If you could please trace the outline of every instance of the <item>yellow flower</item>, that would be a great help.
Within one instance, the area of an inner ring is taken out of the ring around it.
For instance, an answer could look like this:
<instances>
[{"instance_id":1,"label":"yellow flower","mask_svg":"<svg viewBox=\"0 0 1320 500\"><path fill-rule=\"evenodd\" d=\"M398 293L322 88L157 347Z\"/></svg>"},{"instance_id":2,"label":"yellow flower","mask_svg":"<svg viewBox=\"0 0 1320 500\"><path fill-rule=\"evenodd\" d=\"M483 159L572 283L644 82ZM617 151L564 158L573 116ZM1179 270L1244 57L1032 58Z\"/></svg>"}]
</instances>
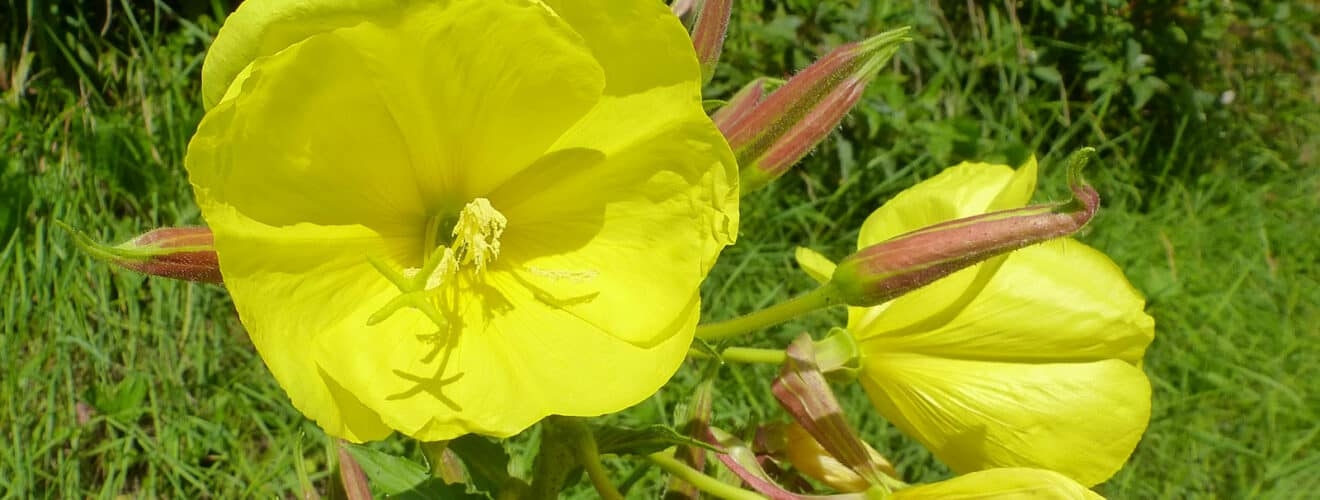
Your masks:
<instances>
[{"instance_id":1,"label":"yellow flower","mask_svg":"<svg viewBox=\"0 0 1320 500\"><path fill-rule=\"evenodd\" d=\"M1154 334L1153 319L1143 312L1144 300L1113 262L1096 250L1069 238L1029 247L958 272L878 307L850 308L848 325L864 355L861 382L880 413L929 449L956 472L967 473L994 467L1035 467L1058 471L1089 487L1111 477L1128 458L1145 429L1150 417L1150 384L1138 365ZM1034 159L1015 171L1009 166L963 163L896 196L868 218L861 231L858 248L870 246L910 231L950 220L1024 206L1033 195L1037 167ZM831 276L830 263L806 252L800 260L815 277Z\"/></svg>"},{"instance_id":2,"label":"yellow flower","mask_svg":"<svg viewBox=\"0 0 1320 500\"><path fill-rule=\"evenodd\" d=\"M895 500L944 499L995 499L999 500L1022 499L1053 500L1104 500L1101 496L1065 476L1053 471L1027 468L998 468L976 472L931 484L918 485L897 491L890 498Z\"/></svg>"},{"instance_id":3,"label":"yellow flower","mask_svg":"<svg viewBox=\"0 0 1320 500\"><path fill-rule=\"evenodd\" d=\"M724 140L701 109L699 66L684 28L662 3L651 0L451 0L248 0L226 21L204 63L203 92L209 110L190 146L187 165L203 215L213 230L223 278L253 343L294 404L332 435L356 441L380 439L394 430L424 440L446 440L469 432L508 437L550 414L587 416L619 411L648 397L673 374L688 350L699 312L698 286L721 249L734 240L737 223L737 170Z\"/></svg>"}]
</instances>

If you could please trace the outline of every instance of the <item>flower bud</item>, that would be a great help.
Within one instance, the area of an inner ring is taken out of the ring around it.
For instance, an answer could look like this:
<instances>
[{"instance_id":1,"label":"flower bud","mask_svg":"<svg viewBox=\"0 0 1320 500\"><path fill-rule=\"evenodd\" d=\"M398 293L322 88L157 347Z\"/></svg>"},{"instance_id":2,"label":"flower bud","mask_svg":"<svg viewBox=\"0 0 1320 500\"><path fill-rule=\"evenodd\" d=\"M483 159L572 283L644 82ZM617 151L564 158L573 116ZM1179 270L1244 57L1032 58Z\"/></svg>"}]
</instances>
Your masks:
<instances>
[{"instance_id":1,"label":"flower bud","mask_svg":"<svg viewBox=\"0 0 1320 500\"><path fill-rule=\"evenodd\" d=\"M743 193L758 189L779 176L808 153L827 136L860 99L863 91L875 74L894 54L901 43L909 40L907 28L899 28L858 43L847 44L836 49L799 73L770 95L742 119L721 127L738 160L741 170Z\"/></svg>"},{"instance_id":2,"label":"flower bud","mask_svg":"<svg viewBox=\"0 0 1320 500\"><path fill-rule=\"evenodd\" d=\"M885 475L894 475L892 466L861 440L846 419L842 409L829 386L816 361L815 347L809 335L802 334L786 350L788 357L772 386L775 397L801 428L812 443L797 443L798 459L794 459L794 438L790 429L789 446L790 460L804 473L825 481L824 476L839 479L840 485L848 485L851 489L838 488L844 491L863 491L886 482ZM838 465L837 469L852 474L826 474L826 467L830 461ZM811 451L813 443L821 451Z\"/></svg>"},{"instance_id":3,"label":"flower bud","mask_svg":"<svg viewBox=\"0 0 1320 500\"><path fill-rule=\"evenodd\" d=\"M721 54L730 19L733 0L703 0L691 35L701 69L704 82L709 82L713 76Z\"/></svg>"},{"instance_id":4,"label":"flower bud","mask_svg":"<svg viewBox=\"0 0 1320 500\"><path fill-rule=\"evenodd\" d=\"M1069 159L1070 187L1075 197L1072 201L1039 205L990 213L951 221L924 228L863 249L841 261L833 273L830 284L837 289L845 302L853 306L875 306L933 282L943 277L993 257L1045 241L1070 235L1084 227L1095 215L1100 201L1098 193L1081 178L1080 171L1094 153L1094 148L1084 148Z\"/></svg>"},{"instance_id":5,"label":"flower bud","mask_svg":"<svg viewBox=\"0 0 1320 500\"><path fill-rule=\"evenodd\" d=\"M834 457L799 424L791 423L786 426L787 434L786 454L790 462L798 472L817 480L835 490L842 492L862 492L871 488L872 484ZM882 472L891 476L898 476L891 463L865 442L861 443L870 456L871 461L877 465Z\"/></svg>"},{"instance_id":6,"label":"flower bud","mask_svg":"<svg viewBox=\"0 0 1320 500\"><path fill-rule=\"evenodd\" d=\"M73 236L76 244L87 253L125 268L150 275L195 282L222 283L212 232L204 227L161 228L150 231L117 246L108 246L93 241L86 235L62 223L56 222Z\"/></svg>"},{"instance_id":7,"label":"flower bud","mask_svg":"<svg viewBox=\"0 0 1320 500\"><path fill-rule=\"evenodd\" d=\"M764 96L767 78L763 77L754 80L746 85L730 98L725 105L712 114L711 118L723 134L727 135L735 125L750 114L762 100Z\"/></svg>"}]
</instances>

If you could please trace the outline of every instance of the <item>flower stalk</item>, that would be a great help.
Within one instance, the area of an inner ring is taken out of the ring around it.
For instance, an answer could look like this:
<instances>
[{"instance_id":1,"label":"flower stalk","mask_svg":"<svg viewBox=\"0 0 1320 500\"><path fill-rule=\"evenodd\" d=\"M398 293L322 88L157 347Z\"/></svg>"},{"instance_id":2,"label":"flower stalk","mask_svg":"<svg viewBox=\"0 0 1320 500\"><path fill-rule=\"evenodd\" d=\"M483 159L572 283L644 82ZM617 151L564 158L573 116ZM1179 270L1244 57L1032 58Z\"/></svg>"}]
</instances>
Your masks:
<instances>
[{"instance_id":1,"label":"flower stalk","mask_svg":"<svg viewBox=\"0 0 1320 500\"><path fill-rule=\"evenodd\" d=\"M837 290L832 285L826 285L806 294L772 306L734 319L698 326L695 336L708 341L719 340L745 334L784 322L813 311L841 303L841 298Z\"/></svg>"}]
</instances>

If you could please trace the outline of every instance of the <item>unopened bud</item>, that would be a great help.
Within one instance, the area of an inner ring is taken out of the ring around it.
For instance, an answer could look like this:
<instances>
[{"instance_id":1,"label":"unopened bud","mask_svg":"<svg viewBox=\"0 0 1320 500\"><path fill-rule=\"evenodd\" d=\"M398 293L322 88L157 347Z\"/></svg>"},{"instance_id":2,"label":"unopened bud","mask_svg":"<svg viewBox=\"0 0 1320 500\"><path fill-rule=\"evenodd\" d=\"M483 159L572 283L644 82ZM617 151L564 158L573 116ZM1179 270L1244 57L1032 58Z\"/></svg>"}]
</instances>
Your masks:
<instances>
[{"instance_id":1,"label":"unopened bud","mask_svg":"<svg viewBox=\"0 0 1320 500\"><path fill-rule=\"evenodd\" d=\"M727 135L738 123L749 115L758 105L764 97L767 78L762 77L754 80L746 85L730 98L724 106L712 114L711 118L721 132Z\"/></svg>"},{"instance_id":2,"label":"unopened bud","mask_svg":"<svg viewBox=\"0 0 1320 500\"><path fill-rule=\"evenodd\" d=\"M878 71L894 54L900 44L908 40L908 28L901 28L881 34L862 42L849 44L839 47L796 75L768 97L742 119L722 128L740 164L743 192L749 192L763 186L780 175L807 154L827 136L859 100L866 86Z\"/></svg>"},{"instance_id":3,"label":"unopened bud","mask_svg":"<svg viewBox=\"0 0 1320 500\"><path fill-rule=\"evenodd\" d=\"M842 409L829 386L816 361L815 347L809 335L803 334L794 341L786 351L788 357L772 386L773 393L782 406L821 450L816 456L828 456L844 470L849 471L860 480L851 491L861 491L887 482L885 476L893 469L878 453L873 455L868 446L862 442L845 417ZM793 461L799 469L812 463L804 457L811 454L799 445L804 458L801 466ZM793 438L790 433L790 457L792 456Z\"/></svg>"},{"instance_id":4,"label":"unopened bud","mask_svg":"<svg viewBox=\"0 0 1320 500\"><path fill-rule=\"evenodd\" d=\"M1084 227L1095 215L1100 201L1098 193L1081 178L1080 171L1094 153L1094 148L1084 148L1069 159L1070 187L1075 198L1067 202L1046 204L996 212L951 221L927 227L861 250L840 262L834 272L830 283L837 289L845 302L853 306L875 306L990 258L1045 241L1070 235Z\"/></svg>"},{"instance_id":5,"label":"unopened bud","mask_svg":"<svg viewBox=\"0 0 1320 500\"><path fill-rule=\"evenodd\" d=\"M704 82L709 82L713 76L722 51L730 19L733 0L703 0L691 35L701 69Z\"/></svg>"},{"instance_id":6,"label":"unopened bud","mask_svg":"<svg viewBox=\"0 0 1320 500\"><path fill-rule=\"evenodd\" d=\"M871 488L872 484L845 465L827 451L805 428L798 424L792 423L786 426L787 435L786 454L790 462L797 471L822 483L840 492L862 492ZM897 473L892 464L873 448L863 442L862 445L870 456L870 460L885 474L896 477Z\"/></svg>"},{"instance_id":7,"label":"unopened bud","mask_svg":"<svg viewBox=\"0 0 1320 500\"><path fill-rule=\"evenodd\" d=\"M56 222L73 236L76 244L86 253L128 269L150 275L195 282L222 283L212 231L203 227L161 228L150 231L119 245L109 246L95 242L86 235L65 224Z\"/></svg>"}]
</instances>

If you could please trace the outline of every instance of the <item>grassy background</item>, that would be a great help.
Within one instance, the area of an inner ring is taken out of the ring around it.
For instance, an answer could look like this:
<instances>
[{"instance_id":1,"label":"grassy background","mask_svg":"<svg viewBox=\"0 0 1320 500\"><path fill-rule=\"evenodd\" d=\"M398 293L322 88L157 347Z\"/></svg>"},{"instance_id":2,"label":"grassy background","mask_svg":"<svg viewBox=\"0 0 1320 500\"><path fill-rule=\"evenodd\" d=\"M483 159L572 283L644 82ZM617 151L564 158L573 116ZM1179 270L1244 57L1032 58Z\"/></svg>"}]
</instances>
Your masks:
<instances>
[{"instance_id":1,"label":"grassy background","mask_svg":"<svg viewBox=\"0 0 1320 500\"><path fill-rule=\"evenodd\" d=\"M811 286L792 263L792 247L804 244L837 258L849 252L861 220L891 194L962 159L1015 161L1034 151L1044 163L1040 200L1065 196L1058 160L1079 145L1099 147L1102 161L1089 175L1106 199L1105 208L1080 239L1111 254L1148 298L1159 329L1145 365L1155 387L1154 417L1130 464L1099 490L1112 497L1305 497L1320 489L1316 396L1320 383L1320 172L1315 168L1320 129L1320 17L1315 7L1282 2L1124 2L1104 0L906 3L863 0L741 0L738 4L723 65L708 95L721 98L754 75L786 76L835 45L902 24L915 26L916 37L869 89L863 105L828 142L785 179L745 199L742 240L725 254L706 286L708 318L724 318L781 300ZM112 242L157 226L201 223L181 166L187 140L200 117L198 74L204 50L228 6L225 1L99 2L0 0L0 334L0 493L15 496L287 496L298 490L296 464L303 462L317 481L324 476L323 436L295 412L254 353L222 289L149 279L90 261L50 221L62 220ZM874 415L856 386L839 391L868 440L891 455L910 480L938 480L948 472ZM767 391L771 369L725 370L717 419L725 427L782 417ZM691 385L685 373L668 389L629 413L628 419L657 419L669 415ZM767 332L763 345L781 345L800 331L822 332L840 316L822 313ZM653 496L660 479L650 470L632 490L640 497ZM611 459L610 466L629 473L638 463ZM408 444L394 440L382 446L411 453Z\"/></svg>"}]
</instances>

